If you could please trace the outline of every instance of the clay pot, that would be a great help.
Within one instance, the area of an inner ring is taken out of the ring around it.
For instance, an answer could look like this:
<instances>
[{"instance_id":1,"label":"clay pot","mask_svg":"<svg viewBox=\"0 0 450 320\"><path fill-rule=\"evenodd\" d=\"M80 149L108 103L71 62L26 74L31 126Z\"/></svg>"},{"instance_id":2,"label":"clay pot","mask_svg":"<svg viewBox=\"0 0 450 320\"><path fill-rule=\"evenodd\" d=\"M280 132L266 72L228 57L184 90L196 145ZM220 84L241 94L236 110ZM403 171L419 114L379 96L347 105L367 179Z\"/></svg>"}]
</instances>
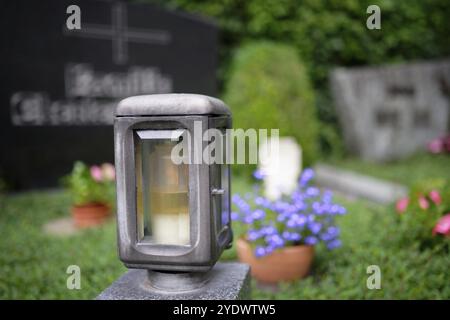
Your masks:
<instances>
[{"instance_id":1,"label":"clay pot","mask_svg":"<svg viewBox=\"0 0 450 320\"><path fill-rule=\"evenodd\" d=\"M81 228L96 226L104 223L110 214L110 208L108 205L99 203L90 203L92 204L78 205L72 207L72 214L74 221L76 227Z\"/></svg>"},{"instance_id":2,"label":"clay pot","mask_svg":"<svg viewBox=\"0 0 450 320\"><path fill-rule=\"evenodd\" d=\"M253 250L249 243L242 238L237 240L237 252L240 261L249 264L251 267L251 272L252 276L261 282L268 283L276 283L282 281L291 281L305 277L309 272L314 256L314 246L302 245L279 249L266 256L259 258L255 257Z\"/></svg>"}]
</instances>

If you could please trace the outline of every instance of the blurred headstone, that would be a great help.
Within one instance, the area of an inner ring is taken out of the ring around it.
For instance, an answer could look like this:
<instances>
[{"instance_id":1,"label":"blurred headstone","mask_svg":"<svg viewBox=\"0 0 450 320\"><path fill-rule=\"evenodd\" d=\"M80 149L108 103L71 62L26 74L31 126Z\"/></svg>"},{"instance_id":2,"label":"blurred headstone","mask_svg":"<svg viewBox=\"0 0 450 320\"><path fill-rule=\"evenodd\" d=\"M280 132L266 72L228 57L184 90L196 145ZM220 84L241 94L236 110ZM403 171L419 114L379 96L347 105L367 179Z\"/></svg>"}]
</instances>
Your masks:
<instances>
[{"instance_id":1,"label":"blurred headstone","mask_svg":"<svg viewBox=\"0 0 450 320\"><path fill-rule=\"evenodd\" d=\"M261 142L259 149L259 169L264 175L264 193L267 198L274 200L279 198L284 194L290 194L296 188L299 176L302 166L302 155L300 146L297 143L293 137L285 137L277 138L270 138ZM277 141L273 141L274 139L278 140L278 147L276 147Z\"/></svg>"},{"instance_id":2,"label":"blurred headstone","mask_svg":"<svg viewBox=\"0 0 450 320\"><path fill-rule=\"evenodd\" d=\"M147 4L129 3L122 1L78 0L43 0L39 1L9 0L0 3L1 39L0 54L2 65L0 85L0 177L7 179L16 189L56 185L60 176L67 173L76 159L90 163L113 162L113 109L118 100L131 95L179 92L216 95L216 77L217 27L208 20L187 14L170 11ZM69 29L66 22L71 15L65 11L72 5L80 7L81 19L80 29Z\"/></svg>"},{"instance_id":3,"label":"blurred headstone","mask_svg":"<svg viewBox=\"0 0 450 320\"><path fill-rule=\"evenodd\" d=\"M338 115L343 132L346 146L351 152L366 160L383 161L397 159L407 156L420 149L424 149L427 142L445 133L448 128L450 89L450 61L446 61L374 67L353 68L349 69L339 68L334 70L331 75L331 87Z\"/></svg>"}]
</instances>

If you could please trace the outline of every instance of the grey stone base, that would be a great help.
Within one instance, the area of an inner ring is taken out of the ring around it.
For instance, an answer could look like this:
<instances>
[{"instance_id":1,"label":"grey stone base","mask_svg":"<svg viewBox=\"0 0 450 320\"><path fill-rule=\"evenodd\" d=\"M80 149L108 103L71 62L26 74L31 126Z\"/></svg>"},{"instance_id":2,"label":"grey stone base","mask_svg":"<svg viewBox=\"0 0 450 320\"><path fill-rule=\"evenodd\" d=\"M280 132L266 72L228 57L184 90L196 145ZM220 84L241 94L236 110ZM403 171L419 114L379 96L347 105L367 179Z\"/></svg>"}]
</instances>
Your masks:
<instances>
[{"instance_id":1,"label":"grey stone base","mask_svg":"<svg viewBox=\"0 0 450 320\"><path fill-rule=\"evenodd\" d=\"M75 234L80 232L80 229L77 229L74 224L73 218L69 216L69 217L60 218L58 219L52 220L46 223L43 227L44 234L45 233L49 235L64 237L71 236Z\"/></svg>"},{"instance_id":2,"label":"grey stone base","mask_svg":"<svg viewBox=\"0 0 450 320\"><path fill-rule=\"evenodd\" d=\"M139 269L130 270L122 276L100 294L96 299L99 300L229 300L250 299L250 269L248 265L240 263L217 263L211 271L210 279L204 286L196 290L181 292L173 292L169 293L153 288L148 279L147 270Z\"/></svg>"}]
</instances>

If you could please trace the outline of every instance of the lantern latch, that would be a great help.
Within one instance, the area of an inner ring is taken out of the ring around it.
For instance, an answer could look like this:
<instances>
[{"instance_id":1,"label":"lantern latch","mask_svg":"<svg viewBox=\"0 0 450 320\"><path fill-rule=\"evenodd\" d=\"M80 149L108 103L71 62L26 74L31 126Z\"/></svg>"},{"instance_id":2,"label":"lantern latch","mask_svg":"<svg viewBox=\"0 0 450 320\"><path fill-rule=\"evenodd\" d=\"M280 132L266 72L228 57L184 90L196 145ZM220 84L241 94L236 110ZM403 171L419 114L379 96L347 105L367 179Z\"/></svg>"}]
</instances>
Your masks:
<instances>
[{"instance_id":1,"label":"lantern latch","mask_svg":"<svg viewBox=\"0 0 450 320\"><path fill-rule=\"evenodd\" d=\"M214 188L211 190L211 194L214 195L223 195L225 192L225 190L223 189Z\"/></svg>"}]
</instances>

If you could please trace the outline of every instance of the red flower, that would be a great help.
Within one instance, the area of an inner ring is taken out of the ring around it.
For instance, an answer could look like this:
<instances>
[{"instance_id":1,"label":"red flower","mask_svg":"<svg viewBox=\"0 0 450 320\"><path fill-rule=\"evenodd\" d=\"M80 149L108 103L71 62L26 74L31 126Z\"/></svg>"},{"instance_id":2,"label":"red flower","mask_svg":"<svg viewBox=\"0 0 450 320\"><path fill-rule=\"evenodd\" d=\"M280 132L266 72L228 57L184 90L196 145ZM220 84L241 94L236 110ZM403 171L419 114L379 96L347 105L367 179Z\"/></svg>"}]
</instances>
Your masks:
<instances>
[{"instance_id":1,"label":"red flower","mask_svg":"<svg viewBox=\"0 0 450 320\"><path fill-rule=\"evenodd\" d=\"M398 200L396 204L396 210L398 214L404 213L404 212L407 208L409 203L409 199L406 197Z\"/></svg>"},{"instance_id":2,"label":"red flower","mask_svg":"<svg viewBox=\"0 0 450 320\"><path fill-rule=\"evenodd\" d=\"M442 217L441 218L437 223L433 229L433 235L440 234L445 236L450 237L450 213L448 213Z\"/></svg>"}]
</instances>

